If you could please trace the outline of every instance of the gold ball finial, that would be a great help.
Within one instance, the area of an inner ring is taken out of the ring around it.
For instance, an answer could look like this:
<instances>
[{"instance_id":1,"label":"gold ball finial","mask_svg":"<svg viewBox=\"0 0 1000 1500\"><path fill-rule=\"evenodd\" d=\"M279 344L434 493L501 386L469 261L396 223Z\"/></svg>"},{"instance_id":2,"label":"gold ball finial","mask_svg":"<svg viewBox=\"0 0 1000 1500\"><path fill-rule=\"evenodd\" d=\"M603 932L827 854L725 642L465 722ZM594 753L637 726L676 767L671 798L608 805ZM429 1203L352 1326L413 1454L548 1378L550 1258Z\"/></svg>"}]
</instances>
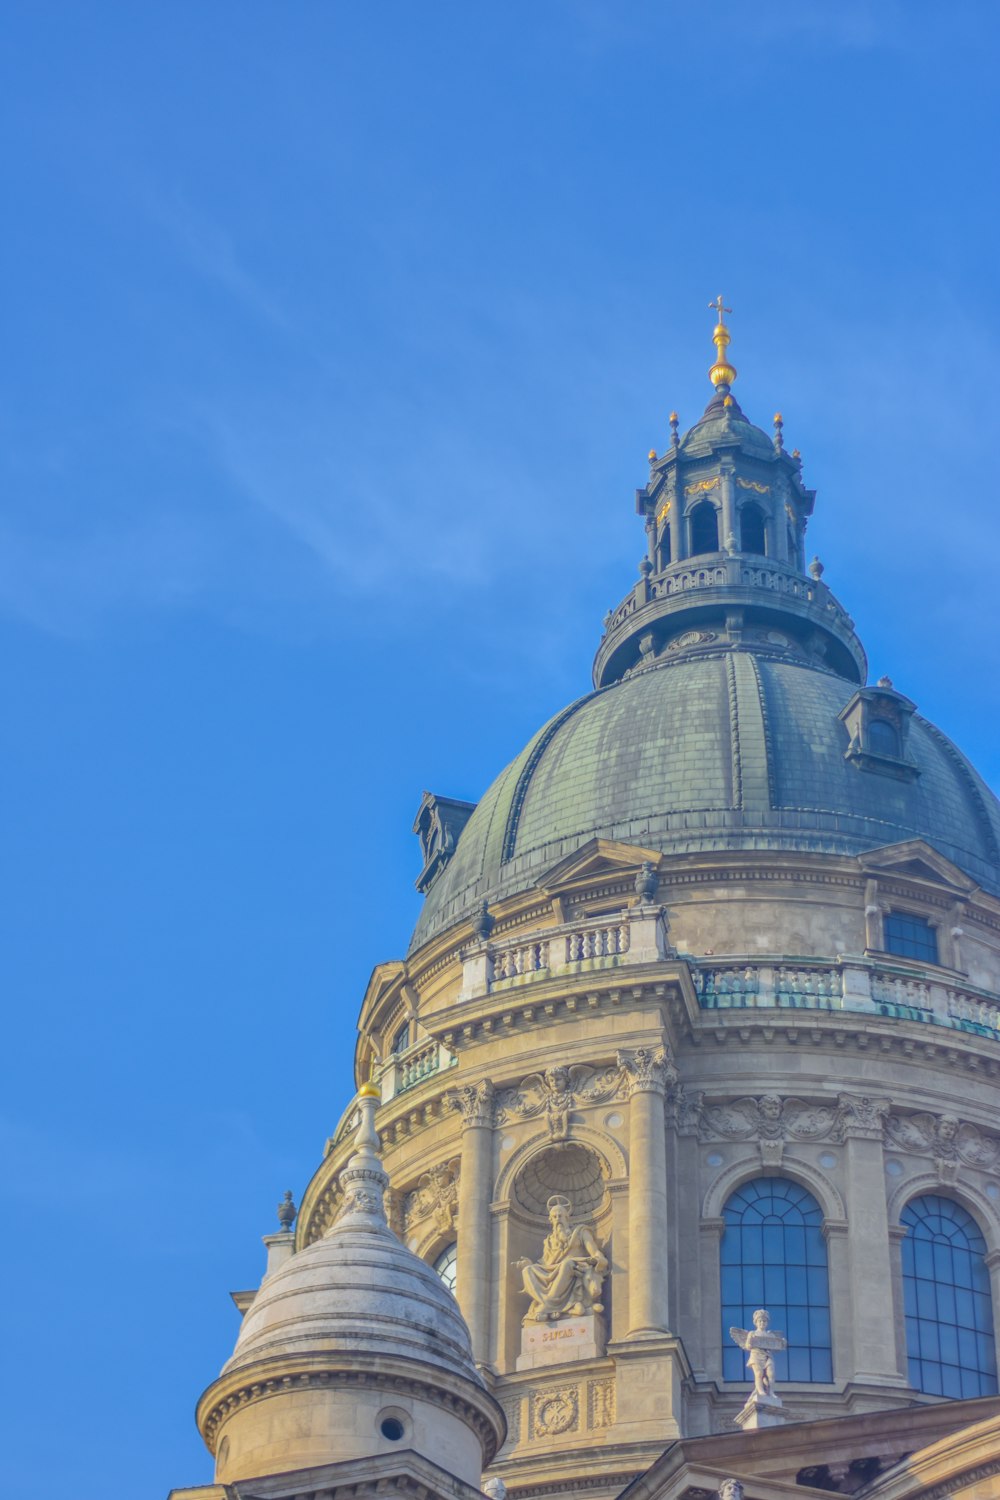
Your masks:
<instances>
[{"instance_id":1,"label":"gold ball finial","mask_svg":"<svg viewBox=\"0 0 1000 1500\"><path fill-rule=\"evenodd\" d=\"M375 1099L381 1102L381 1089L370 1079L362 1084L358 1091L358 1098L370 1098Z\"/></svg>"},{"instance_id":2,"label":"gold ball finial","mask_svg":"<svg viewBox=\"0 0 1000 1500\"><path fill-rule=\"evenodd\" d=\"M731 308L725 306L721 293L708 307L717 314L717 321L713 334L713 341L716 346L716 362L709 372L709 378L717 389L722 386L729 387L738 375L735 367L731 365L726 357L726 351L731 341L730 333L724 322L724 314L733 312Z\"/></svg>"},{"instance_id":3,"label":"gold ball finial","mask_svg":"<svg viewBox=\"0 0 1000 1500\"><path fill-rule=\"evenodd\" d=\"M650 463L656 462L657 457L657 452L655 448L650 448L648 455L648 459Z\"/></svg>"},{"instance_id":4,"label":"gold ball finial","mask_svg":"<svg viewBox=\"0 0 1000 1500\"><path fill-rule=\"evenodd\" d=\"M679 421L679 417L677 411L672 411L669 415L669 421L671 425L676 425Z\"/></svg>"}]
</instances>

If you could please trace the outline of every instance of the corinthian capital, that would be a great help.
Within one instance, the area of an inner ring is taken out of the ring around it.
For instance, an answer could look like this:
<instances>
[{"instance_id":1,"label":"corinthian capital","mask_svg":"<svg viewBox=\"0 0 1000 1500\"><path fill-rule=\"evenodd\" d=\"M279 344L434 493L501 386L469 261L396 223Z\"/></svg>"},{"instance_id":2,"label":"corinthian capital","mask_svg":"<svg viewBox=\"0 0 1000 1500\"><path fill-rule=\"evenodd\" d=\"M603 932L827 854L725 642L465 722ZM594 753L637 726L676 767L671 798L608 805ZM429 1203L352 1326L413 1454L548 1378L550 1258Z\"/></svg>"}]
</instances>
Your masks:
<instances>
[{"instance_id":1,"label":"corinthian capital","mask_svg":"<svg viewBox=\"0 0 1000 1500\"><path fill-rule=\"evenodd\" d=\"M617 1063L625 1081L629 1097L639 1092L651 1092L664 1094L668 1083L674 1082L678 1075L669 1049L665 1047L652 1048L640 1047L631 1052L618 1050Z\"/></svg>"},{"instance_id":2,"label":"corinthian capital","mask_svg":"<svg viewBox=\"0 0 1000 1500\"><path fill-rule=\"evenodd\" d=\"M449 1106L461 1112L463 1128L474 1126L492 1126L494 1122L494 1112L495 1094L494 1086L488 1078L473 1084L469 1084L449 1091L446 1097Z\"/></svg>"},{"instance_id":3,"label":"corinthian capital","mask_svg":"<svg viewBox=\"0 0 1000 1500\"><path fill-rule=\"evenodd\" d=\"M838 1106L836 1116L838 1134L844 1139L853 1137L875 1139L882 1139L885 1120L891 1106L889 1099L869 1096L861 1096L843 1092L838 1095Z\"/></svg>"}]
</instances>

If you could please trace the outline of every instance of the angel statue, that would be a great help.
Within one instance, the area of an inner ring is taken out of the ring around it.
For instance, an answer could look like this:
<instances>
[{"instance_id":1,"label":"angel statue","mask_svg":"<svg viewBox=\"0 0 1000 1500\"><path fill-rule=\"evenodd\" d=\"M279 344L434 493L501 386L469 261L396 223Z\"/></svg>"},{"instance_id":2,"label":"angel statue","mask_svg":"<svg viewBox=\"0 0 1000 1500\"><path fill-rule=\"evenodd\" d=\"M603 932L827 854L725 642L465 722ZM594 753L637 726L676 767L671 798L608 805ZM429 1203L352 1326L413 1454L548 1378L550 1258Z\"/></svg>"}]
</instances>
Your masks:
<instances>
[{"instance_id":1,"label":"angel statue","mask_svg":"<svg viewBox=\"0 0 1000 1500\"><path fill-rule=\"evenodd\" d=\"M600 1296L609 1261L599 1247L593 1229L582 1224L571 1228L569 1216L570 1202L563 1194L556 1194L549 1198L546 1205L549 1213L550 1231L544 1240L541 1261L535 1264L524 1258L517 1261L517 1269L521 1271L524 1291L532 1300L523 1322L540 1322L604 1311Z\"/></svg>"},{"instance_id":2,"label":"angel statue","mask_svg":"<svg viewBox=\"0 0 1000 1500\"><path fill-rule=\"evenodd\" d=\"M767 1310L759 1309L753 1313L753 1330L730 1327L730 1336L737 1345L748 1353L747 1364L753 1375L755 1396L769 1402L779 1402L774 1386L774 1365L773 1352L787 1349L787 1340L781 1333L770 1331L770 1319Z\"/></svg>"}]
</instances>

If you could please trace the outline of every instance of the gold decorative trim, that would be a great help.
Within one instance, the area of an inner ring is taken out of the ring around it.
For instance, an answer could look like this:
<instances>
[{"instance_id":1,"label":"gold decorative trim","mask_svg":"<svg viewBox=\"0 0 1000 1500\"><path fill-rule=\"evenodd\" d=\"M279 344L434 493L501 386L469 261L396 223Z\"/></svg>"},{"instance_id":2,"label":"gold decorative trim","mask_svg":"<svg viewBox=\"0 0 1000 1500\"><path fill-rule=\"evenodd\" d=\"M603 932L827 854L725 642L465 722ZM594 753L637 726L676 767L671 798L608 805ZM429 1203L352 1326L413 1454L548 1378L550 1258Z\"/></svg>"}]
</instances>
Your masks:
<instances>
[{"instance_id":1,"label":"gold decorative trim","mask_svg":"<svg viewBox=\"0 0 1000 1500\"><path fill-rule=\"evenodd\" d=\"M712 491L718 487L720 477L716 476L710 479L699 480L685 486L685 495L692 495L696 493Z\"/></svg>"},{"instance_id":2,"label":"gold decorative trim","mask_svg":"<svg viewBox=\"0 0 1000 1500\"><path fill-rule=\"evenodd\" d=\"M745 490L750 490L760 494L770 494L770 486L737 476L736 481L737 486Z\"/></svg>"}]
</instances>

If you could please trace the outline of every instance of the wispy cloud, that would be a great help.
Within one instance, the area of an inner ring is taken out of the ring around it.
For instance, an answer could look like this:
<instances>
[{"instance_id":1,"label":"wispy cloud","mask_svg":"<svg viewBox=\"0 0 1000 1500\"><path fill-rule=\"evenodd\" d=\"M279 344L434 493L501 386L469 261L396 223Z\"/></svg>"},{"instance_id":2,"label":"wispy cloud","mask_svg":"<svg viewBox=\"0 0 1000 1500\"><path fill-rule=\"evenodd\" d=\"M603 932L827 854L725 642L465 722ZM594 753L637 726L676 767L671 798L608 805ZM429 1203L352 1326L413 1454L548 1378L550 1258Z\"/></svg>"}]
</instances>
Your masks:
<instances>
[{"instance_id":1,"label":"wispy cloud","mask_svg":"<svg viewBox=\"0 0 1000 1500\"><path fill-rule=\"evenodd\" d=\"M197 274L218 287L264 322L283 334L292 332L292 322L278 298L245 263L230 232L178 193L167 194L146 192L144 196L144 206L149 218L163 229L184 260Z\"/></svg>"}]
</instances>

